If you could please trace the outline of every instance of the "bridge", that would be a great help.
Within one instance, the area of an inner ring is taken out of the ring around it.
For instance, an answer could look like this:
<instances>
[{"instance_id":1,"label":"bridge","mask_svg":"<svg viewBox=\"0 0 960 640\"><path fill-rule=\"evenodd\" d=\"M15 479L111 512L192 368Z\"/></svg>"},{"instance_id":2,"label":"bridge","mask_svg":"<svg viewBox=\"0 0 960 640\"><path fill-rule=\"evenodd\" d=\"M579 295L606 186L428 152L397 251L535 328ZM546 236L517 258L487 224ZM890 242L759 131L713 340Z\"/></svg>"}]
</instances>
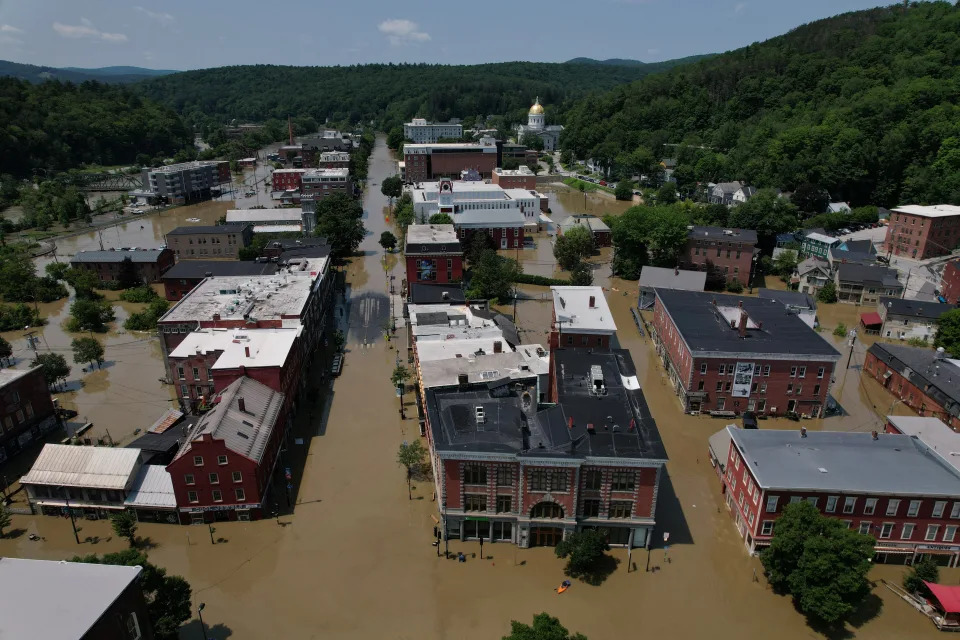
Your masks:
<instances>
[{"instance_id":1,"label":"bridge","mask_svg":"<svg viewBox=\"0 0 960 640\"><path fill-rule=\"evenodd\" d=\"M118 191L128 191L142 188L141 176L121 173L75 173L68 176L60 176L65 178L72 184L85 191L95 192Z\"/></svg>"}]
</instances>

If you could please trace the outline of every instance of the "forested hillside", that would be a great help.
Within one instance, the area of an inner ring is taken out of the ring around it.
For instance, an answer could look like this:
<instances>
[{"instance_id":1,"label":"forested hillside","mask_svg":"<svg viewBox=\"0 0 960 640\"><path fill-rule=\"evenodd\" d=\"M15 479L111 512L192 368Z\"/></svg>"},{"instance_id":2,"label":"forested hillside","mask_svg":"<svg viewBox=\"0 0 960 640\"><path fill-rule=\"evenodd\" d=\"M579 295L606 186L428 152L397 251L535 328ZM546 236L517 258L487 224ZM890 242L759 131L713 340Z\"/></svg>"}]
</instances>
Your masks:
<instances>
[{"instance_id":1,"label":"forested hillside","mask_svg":"<svg viewBox=\"0 0 960 640\"><path fill-rule=\"evenodd\" d=\"M534 98L539 95L547 110L548 119L556 120L562 104L592 91L601 91L670 67L671 61L635 66L560 64L513 62L465 66L414 64L384 64L335 67L239 66L185 72L148 80L137 85L143 94L175 109L193 123L201 123L209 116L222 122L233 119L255 121L299 115L312 117L319 121L376 122L385 130L416 115L439 120L458 117L471 124L477 115L505 115L516 121L524 118Z\"/></svg>"},{"instance_id":2,"label":"forested hillside","mask_svg":"<svg viewBox=\"0 0 960 640\"><path fill-rule=\"evenodd\" d=\"M81 83L87 81L96 81L114 84L133 83L151 77L176 72L168 70L155 70L138 67L126 66L121 66L97 68L80 68L72 67L60 68L19 63L4 60L0 60L0 76L8 76L36 83L51 80L58 80L66 82Z\"/></svg>"},{"instance_id":3,"label":"forested hillside","mask_svg":"<svg viewBox=\"0 0 960 640\"><path fill-rule=\"evenodd\" d=\"M698 181L745 180L753 184L791 190L808 182L828 189L833 198L860 204L894 205L903 202L960 202L960 6L939 2L902 5L845 14L799 27L786 35L660 74L584 99L566 113L563 146L581 157L595 157L619 172L631 171L652 154L658 158L678 154L677 178L682 192ZM687 143L687 148L662 147L663 143Z\"/></svg>"},{"instance_id":4,"label":"forested hillside","mask_svg":"<svg viewBox=\"0 0 960 640\"><path fill-rule=\"evenodd\" d=\"M90 82L77 85L55 81L33 84L13 78L0 78L0 173L21 177L31 176L35 169L53 171L70 169L85 164L115 165L134 162L138 154L153 157L159 154L172 154L187 146L192 146L192 134L176 113L122 87Z\"/></svg>"}]
</instances>

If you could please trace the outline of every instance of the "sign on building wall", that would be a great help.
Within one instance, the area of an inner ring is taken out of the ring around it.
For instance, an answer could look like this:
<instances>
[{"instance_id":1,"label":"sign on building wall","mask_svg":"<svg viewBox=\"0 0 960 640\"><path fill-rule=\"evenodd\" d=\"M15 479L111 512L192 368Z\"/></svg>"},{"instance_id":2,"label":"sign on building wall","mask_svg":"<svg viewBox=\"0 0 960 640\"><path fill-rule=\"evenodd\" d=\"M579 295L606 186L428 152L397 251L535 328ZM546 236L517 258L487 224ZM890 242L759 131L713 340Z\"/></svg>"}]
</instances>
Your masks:
<instances>
[{"instance_id":1,"label":"sign on building wall","mask_svg":"<svg viewBox=\"0 0 960 640\"><path fill-rule=\"evenodd\" d=\"M755 363L748 363L738 362L736 365L732 390L733 397L749 397L755 368Z\"/></svg>"}]
</instances>

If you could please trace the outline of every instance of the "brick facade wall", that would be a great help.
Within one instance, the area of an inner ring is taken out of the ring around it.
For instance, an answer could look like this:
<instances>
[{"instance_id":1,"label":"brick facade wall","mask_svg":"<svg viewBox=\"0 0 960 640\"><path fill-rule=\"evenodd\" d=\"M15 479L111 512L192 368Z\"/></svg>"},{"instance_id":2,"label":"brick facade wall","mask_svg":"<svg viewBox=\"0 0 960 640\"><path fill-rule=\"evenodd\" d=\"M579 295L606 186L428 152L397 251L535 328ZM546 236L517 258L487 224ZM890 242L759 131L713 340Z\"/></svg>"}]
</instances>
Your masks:
<instances>
[{"instance_id":1,"label":"brick facade wall","mask_svg":"<svg viewBox=\"0 0 960 640\"><path fill-rule=\"evenodd\" d=\"M873 377L890 393L921 416L936 417L947 424L956 431L960 430L960 418L953 416L941 405L929 396L922 390L895 370L890 368L880 359L868 350L865 360L862 373ZM889 372L890 376L885 379L884 375Z\"/></svg>"},{"instance_id":2,"label":"brick facade wall","mask_svg":"<svg viewBox=\"0 0 960 640\"><path fill-rule=\"evenodd\" d=\"M960 261L955 260L947 263L944 268L940 289L941 289L941 294L949 304L956 304L960 303Z\"/></svg>"},{"instance_id":3,"label":"brick facade wall","mask_svg":"<svg viewBox=\"0 0 960 640\"><path fill-rule=\"evenodd\" d=\"M960 242L960 216L946 216L933 218L912 214L891 212L883 249L889 254L908 257L919 260L949 254Z\"/></svg>"},{"instance_id":4,"label":"brick facade wall","mask_svg":"<svg viewBox=\"0 0 960 640\"><path fill-rule=\"evenodd\" d=\"M0 436L0 463L19 453L28 443L38 441L42 434L41 423L50 419L56 414L52 398L41 369L37 369L10 383L0 390L0 425L2 429Z\"/></svg>"},{"instance_id":5,"label":"brick facade wall","mask_svg":"<svg viewBox=\"0 0 960 640\"><path fill-rule=\"evenodd\" d=\"M736 280L745 286L749 285L749 280L755 248L751 245L724 237L713 240L698 238L689 238L684 255L682 268L705 271L708 261L725 273L728 281Z\"/></svg>"},{"instance_id":6,"label":"brick facade wall","mask_svg":"<svg viewBox=\"0 0 960 640\"><path fill-rule=\"evenodd\" d=\"M460 240L461 246L469 246L470 240L474 233L486 233L491 237L495 247L498 249L504 248L511 249L523 247L524 241L524 228L522 227L508 227L504 228L500 227L488 228L457 228L457 235ZM503 239L506 239L506 248L503 244Z\"/></svg>"},{"instance_id":7,"label":"brick facade wall","mask_svg":"<svg viewBox=\"0 0 960 640\"><path fill-rule=\"evenodd\" d=\"M463 277L463 257L459 255L439 254L406 256L406 277L408 283L424 282L441 283L460 281ZM424 279L419 277L418 261L429 260L434 264L430 272L434 275L434 279ZM449 261L451 266L447 266Z\"/></svg>"},{"instance_id":8,"label":"brick facade wall","mask_svg":"<svg viewBox=\"0 0 960 640\"><path fill-rule=\"evenodd\" d=\"M405 154L406 173L408 182L420 182L435 179L444 178L459 179L462 171L466 169L474 169L480 173L483 178L490 179L497 164L496 154L477 151L466 151L457 153L415 154Z\"/></svg>"}]
</instances>

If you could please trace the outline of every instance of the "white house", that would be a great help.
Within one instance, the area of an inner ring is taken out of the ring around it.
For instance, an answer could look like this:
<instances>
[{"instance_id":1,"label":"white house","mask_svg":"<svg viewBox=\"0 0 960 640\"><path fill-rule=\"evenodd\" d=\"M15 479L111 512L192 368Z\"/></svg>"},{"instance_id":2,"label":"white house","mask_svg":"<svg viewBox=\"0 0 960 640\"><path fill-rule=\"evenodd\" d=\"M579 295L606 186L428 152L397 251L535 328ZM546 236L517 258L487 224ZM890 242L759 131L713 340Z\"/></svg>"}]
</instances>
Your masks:
<instances>
[{"instance_id":1,"label":"white house","mask_svg":"<svg viewBox=\"0 0 960 640\"><path fill-rule=\"evenodd\" d=\"M742 204L748 200L756 193L757 189L752 186L744 185L733 194L732 199L732 204L735 205Z\"/></svg>"}]
</instances>

